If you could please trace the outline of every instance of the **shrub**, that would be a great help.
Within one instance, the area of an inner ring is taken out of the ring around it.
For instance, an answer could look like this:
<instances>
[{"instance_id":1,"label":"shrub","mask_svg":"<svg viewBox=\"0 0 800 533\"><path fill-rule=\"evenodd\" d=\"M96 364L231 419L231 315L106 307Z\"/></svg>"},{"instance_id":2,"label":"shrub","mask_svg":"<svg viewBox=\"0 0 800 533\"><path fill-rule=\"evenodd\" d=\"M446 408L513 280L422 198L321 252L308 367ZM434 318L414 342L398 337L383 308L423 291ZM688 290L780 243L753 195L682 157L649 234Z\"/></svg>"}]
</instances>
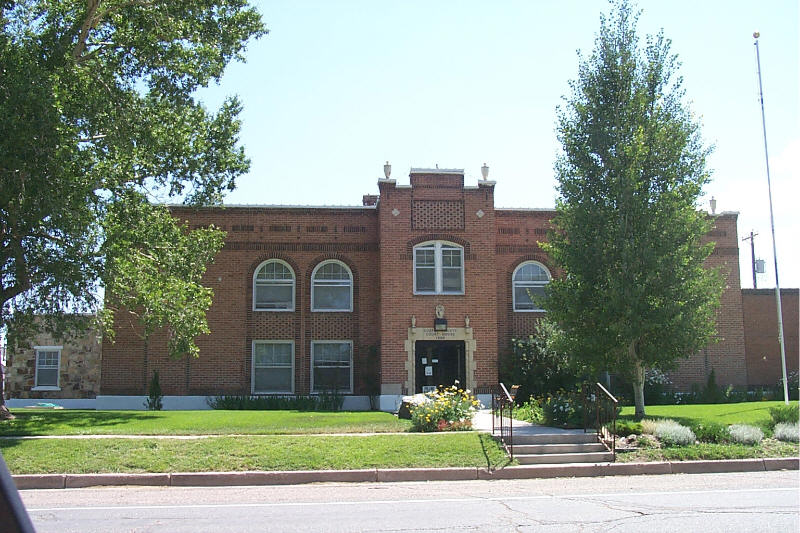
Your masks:
<instances>
[{"instance_id":1,"label":"shrub","mask_svg":"<svg viewBox=\"0 0 800 533\"><path fill-rule=\"evenodd\" d=\"M702 442L715 443L723 443L730 440L730 435L727 427L723 424L712 422L702 422L693 425L691 428L697 439Z\"/></svg>"},{"instance_id":2,"label":"shrub","mask_svg":"<svg viewBox=\"0 0 800 533\"><path fill-rule=\"evenodd\" d=\"M616 434L621 437L626 437L631 435L643 433L643 428L641 423L627 420L616 420Z\"/></svg>"},{"instance_id":3,"label":"shrub","mask_svg":"<svg viewBox=\"0 0 800 533\"><path fill-rule=\"evenodd\" d=\"M800 441L800 427L797 422L793 423L782 423L776 424L773 435L777 440L796 443Z\"/></svg>"},{"instance_id":4,"label":"shrub","mask_svg":"<svg viewBox=\"0 0 800 533\"><path fill-rule=\"evenodd\" d=\"M542 407L536 399L529 399L528 401L514 409L514 417L519 420L522 420L538 424L544 423L544 415Z\"/></svg>"},{"instance_id":5,"label":"shrub","mask_svg":"<svg viewBox=\"0 0 800 533\"><path fill-rule=\"evenodd\" d=\"M559 390L555 394L546 396L541 402L544 420L547 425L579 427L583 425L583 401L579 391L571 391Z\"/></svg>"},{"instance_id":6,"label":"shrub","mask_svg":"<svg viewBox=\"0 0 800 533\"><path fill-rule=\"evenodd\" d=\"M148 387L148 397L144 405L149 410L160 410L163 408L162 399L162 392L159 381L158 371L154 370L153 376Z\"/></svg>"},{"instance_id":7,"label":"shrub","mask_svg":"<svg viewBox=\"0 0 800 533\"><path fill-rule=\"evenodd\" d=\"M413 430L422 432L467 430L471 429L472 418L480 405L479 401L467 390L458 389L455 385L448 388L442 388L434 392L426 393L426 400L410 408Z\"/></svg>"},{"instance_id":8,"label":"shrub","mask_svg":"<svg viewBox=\"0 0 800 533\"><path fill-rule=\"evenodd\" d=\"M759 443L763 440L764 435L761 429L752 425L737 424L729 427L729 433L733 442L743 444L754 445Z\"/></svg>"},{"instance_id":9,"label":"shrub","mask_svg":"<svg viewBox=\"0 0 800 533\"><path fill-rule=\"evenodd\" d=\"M656 425L659 420L649 419L642 419L639 423L642 428L642 433L651 435L655 433Z\"/></svg>"},{"instance_id":10,"label":"shrub","mask_svg":"<svg viewBox=\"0 0 800 533\"><path fill-rule=\"evenodd\" d=\"M662 443L667 446L681 446L695 443L696 437L690 428L684 426L673 420L659 420L654 422L653 431L653 435Z\"/></svg>"},{"instance_id":11,"label":"shrub","mask_svg":"<svg viewBox=\"0 0 800 533\"><path fill-rule=\"evenodd\" d=\"M800 374L798 374L798 371L790 371L787 376L787 388L790 401L791 400L798 400L798 395L800 391ZM780 389L780 393L781 399L783 396L783 377L778 382L778 388Z\"/></svg>"},{"instance_id":12,"label":"shrub","mask_svg":"<svg viewBox=\"0 0 800 533\"><path fill-rule=\"evenodd\" d=\"M319 395L309 396L259 396L237 395L226 395L209 398L207 402L212 409L227 410L286 410L309 411L340 411L345 397L338 394L330 393L324 393Z\"/></svg>"},{"instance_id":13,"label":"shrub","mask_svg":"<svg viewBox=\"0 0 800 533\"><path fill-rule=\"evenodd\" d=\"M774 426L780 423L798 423L798 418L800 415L800 411L797 403L794 404L772 407L768 410L772 421L770 426Z\"/></svg>"},{"instance_id":14,"label":"shrub","mask_svg":"<svg viewBox=\"0 0 800 533\"><path fill-rule=\"evenodd\" d=\"M706 385L701 394L701 402L708 404L724 403L726 400L725 394L716 383L715 369L712 369L708 376Z\"/></svg>"},{"instance_id":15,"label":"shrub","mask_svg":"<svg viewBox=\"0 0 800 533\"><path fill-rule=\"evenodd\" d=\"M557 326L546 320L541 320L536 323L533 334L526 337L512 339L509 354L503 359L501 369L501 381L516 384L520 386L517 396L518 401L524 402L533 397L540 397L564 388L569 389L581 382L582 369L578 368L574 358L570 358L566 353L557 346L560 333Z\"/></svg>"}]
</instances>

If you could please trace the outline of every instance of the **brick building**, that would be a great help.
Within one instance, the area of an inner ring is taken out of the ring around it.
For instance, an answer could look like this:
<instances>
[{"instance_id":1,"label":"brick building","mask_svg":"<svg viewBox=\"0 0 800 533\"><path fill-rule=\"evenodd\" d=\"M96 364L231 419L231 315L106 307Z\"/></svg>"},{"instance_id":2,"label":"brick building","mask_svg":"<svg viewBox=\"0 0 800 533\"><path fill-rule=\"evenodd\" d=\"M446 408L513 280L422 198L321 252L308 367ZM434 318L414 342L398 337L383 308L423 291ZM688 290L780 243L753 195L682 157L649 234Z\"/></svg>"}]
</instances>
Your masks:
<instances>
[{"instance_id":1,"label":"brick building","mask_svg":"<svg viewBox=\"0 0 800 533\"><path fill-rule=\"evenodd\" d=\"M222 208L173 208L174 215L194 228L213 224L227 231L224 248L207 271L204 283L214 289L214 302L207 316L212 334L199 338L200 358L172 361L167 357L165 337L155 333L146 344L124 316L119 316L115 344L104 342L98 408L138 407L153 371L158 369L167 407L201 407L208 394L305 394L336 388L347 395L345 408L367 408L369 395L380 395L381 409L394 410L401 395L457 380L479 393L498 383L498 358L505 353L513 336L528 335L542 312L527 294L539 292L556 270L537 243L544 240L554 210L495 208L494 182L485 180L465 187L463 170L411 169L409 186L388 178L378 181L379 195L364 195L362 207L227 206ZM715 227L708 237L718 244L708 264L723 267L727 283L718 317L719 341L684 362L672 378L681 389L703 381L713 367L720 383L742 385L747 384L738 258L737 213L715 214Z\"/></svg>"},{"instance_id":2,"label":"brick building","mask_svg":"<svg viewBox=\"0 0 800 533\"><path fill-rule=\"evenodd\" d=\"M748 382L751 386L775 386L782 378L782 368L780 348L778 341L777 309L775 289L742 289L744 328ZM787 373L798 372L798 356L799 352L798 335L800 328L800 318L798 317L800 292L796 289L780 289Z\"/></svg>"}]
</instances>

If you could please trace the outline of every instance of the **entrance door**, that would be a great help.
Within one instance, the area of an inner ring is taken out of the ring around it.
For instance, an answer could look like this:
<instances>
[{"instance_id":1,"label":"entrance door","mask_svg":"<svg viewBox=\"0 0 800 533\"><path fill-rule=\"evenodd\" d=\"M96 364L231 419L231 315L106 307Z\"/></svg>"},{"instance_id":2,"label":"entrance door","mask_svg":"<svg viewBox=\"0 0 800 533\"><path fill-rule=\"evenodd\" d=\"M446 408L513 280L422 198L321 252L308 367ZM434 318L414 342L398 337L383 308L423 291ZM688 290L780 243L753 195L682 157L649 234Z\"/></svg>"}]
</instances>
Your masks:
<instances>
[{"instance_id":1,"label":"entrance door","mask_svg":"<svg viewBox=\"0 0 800 533\"><path fill-rule=\"evenodd\" d=\"M457 381L464 387L466 374L465 367L465 341L416 341L415 348L416 361L415 366L415 393L427 392L441 386L449 387Z\"/></svg>"}]
</instances>

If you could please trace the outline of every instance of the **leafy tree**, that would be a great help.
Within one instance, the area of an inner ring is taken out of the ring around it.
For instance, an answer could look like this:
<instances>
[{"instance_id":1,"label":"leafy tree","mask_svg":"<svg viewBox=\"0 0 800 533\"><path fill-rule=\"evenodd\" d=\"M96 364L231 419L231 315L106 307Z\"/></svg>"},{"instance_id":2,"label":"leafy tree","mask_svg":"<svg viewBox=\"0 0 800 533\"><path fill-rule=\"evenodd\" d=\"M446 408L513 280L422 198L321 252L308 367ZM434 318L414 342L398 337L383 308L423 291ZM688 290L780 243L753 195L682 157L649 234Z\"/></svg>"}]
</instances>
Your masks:
<instances>
[{"instance_id":1,"label":"leafy tree","mask_svg":"<svg viewBox=\"0 0 800 533\"><path fill-rule=\"evenodd\" d=\"M233 97L212 113L194 98L196 90L218 81L230 60L242 60L247 40L266 34L258 13L243 0L25 0L0 2L0 327L9 327L10 345L29 334L34 313L51 318L49 325L64 324L58 317L66 313L97 310L103 287L111 305L102 314L108 327L117 303L137 312L148 330L163 326L169 327L171 355L198 354L192 338L208 330L204 314L210 303L210 291L198 284L206 264L221 246L222 234L212 229L192 231L176 222L161 203L169 201L198 205L217 204L250 164L238 142L240 103Z\"/></svg>"},{"instance_id":2,"label":"leafy tree","mask_svg":"<svg viewBox=\"0 0 800 533\"><path fill-rule=\"evenodd\" d=\"M526 337L512 339L510 353L504 360L500 371L504 382L520 386L515 400L521 404L526 402L532 397L538 397L564 389L573 389L582 381L584 370L577 361L559 349L561 332L550 320L542 319L536 323L533 334Z\"/></svg>"},{"instance_id":3,"label":"leafy tree","mask_svg":"<svg viewBox=\"0 0 800 533\"><path fill-rule=\"evenodd\" d=\"M637 14L625 0L615 2L611 17L602 16L592 55L580 58L579 74L559 111L557 130L562 150L555 163L559 194L553 232L543 246L563 270L564 276L550 284L546 308L564 332L570 351L597 371L605 369L621 373L634 384L635 413L639 419L645 415L643 388L646 368L671 369L679 357L690 355L709 343L715 332L714 316L721 292L720 274L702 266L714 244L701 245L701 238L710 228L709 220L696 207L703 186L710 178L705 166L709 149L703 145L698 125L684 104L676 56L670 53L670 41L661 34L648 37L644 49L640 49L636 33Z\"/></svg>"}]
</instances>

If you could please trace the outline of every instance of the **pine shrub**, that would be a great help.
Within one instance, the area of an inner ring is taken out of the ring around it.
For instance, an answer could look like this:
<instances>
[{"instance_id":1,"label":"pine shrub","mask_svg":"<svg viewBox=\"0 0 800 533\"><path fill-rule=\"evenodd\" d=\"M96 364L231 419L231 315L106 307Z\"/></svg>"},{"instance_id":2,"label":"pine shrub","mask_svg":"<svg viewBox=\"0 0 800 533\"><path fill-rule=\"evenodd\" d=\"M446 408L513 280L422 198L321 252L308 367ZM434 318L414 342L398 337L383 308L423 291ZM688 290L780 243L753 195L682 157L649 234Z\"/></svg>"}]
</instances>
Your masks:
<instances>
[{"instance_id":1,"label":"pine shrub","mask_svg":"<svg viewBox=\"0 0 800 533\"><path fill-rule=\"evenodd\" d=\"M793 423L797 424L800 414L798 404L794 402L794 404L779 406L770 408L769 411L772 422L772 427L780 423Z\"/></svg>"}]
</instances>

